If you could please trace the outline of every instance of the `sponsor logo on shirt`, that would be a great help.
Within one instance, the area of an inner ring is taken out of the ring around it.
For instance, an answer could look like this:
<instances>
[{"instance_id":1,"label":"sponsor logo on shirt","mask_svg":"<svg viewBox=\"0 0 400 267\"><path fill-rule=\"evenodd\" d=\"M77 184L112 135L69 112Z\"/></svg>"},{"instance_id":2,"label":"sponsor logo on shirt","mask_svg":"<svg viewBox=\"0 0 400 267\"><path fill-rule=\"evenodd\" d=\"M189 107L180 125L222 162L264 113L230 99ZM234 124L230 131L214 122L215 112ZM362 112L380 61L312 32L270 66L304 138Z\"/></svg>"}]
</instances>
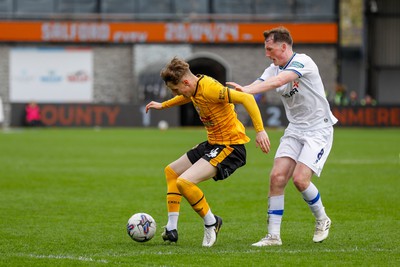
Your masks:
<instances>
[{"instance_id":1,"label":"sponsor logo on shirt","mask_svg":"<svg viewBox=\"0 0 400 267\"><path fill-rule=\"evenodd\" d=\"M200 121L201 120L205 127L209 127L214 126L214 124L212 120L211 116L207 116L209 117L200 117Z\"/></svg>"},{"instance_id":2,"label":"sponsor logo on shirt","mask_svg":"<svg viewBox=\"0 0 400 267\"><path fill-rule=\"evenodd\" d=\"M292 96L298 92L299 91L295 88L293 89L288 93L282 95L283 97L288 98L292 97Z\"/></svg>"},{"instance_id":3,"label":"sponsor logo on shirt","mask_svg":"<svg viewBox=\"0 0 400 267\"><path fill-rule=\"evenodd\" d=\"M304 65L301 63L297 61L293 61L289 66L289 67L298 68L304 68Z\"/></svg>"},{"instance_id":4,"label":"sponsor logo on shirt","mask_svg":"<svg viewBox=\"0 0 400 267\"><path fill-rule=\"evenodd\" d=\"M225 87L219 91L219 98L220 100L224 100L225 99L225 95L227 88Z\"/></svg>"},{"instance_id":5,"label":"sponsor logo on shirt","mask_svg":"<svg viewBox=\"0 0 400 267\"><path fill-rule=\"evenodd\" d=\"M290 98L291 97L300 91L298 91L299 83L298 81L294 81L293 84L292 90L288 93L283 94L282 96L286 98Z\"/></svg>"}]
</instances>

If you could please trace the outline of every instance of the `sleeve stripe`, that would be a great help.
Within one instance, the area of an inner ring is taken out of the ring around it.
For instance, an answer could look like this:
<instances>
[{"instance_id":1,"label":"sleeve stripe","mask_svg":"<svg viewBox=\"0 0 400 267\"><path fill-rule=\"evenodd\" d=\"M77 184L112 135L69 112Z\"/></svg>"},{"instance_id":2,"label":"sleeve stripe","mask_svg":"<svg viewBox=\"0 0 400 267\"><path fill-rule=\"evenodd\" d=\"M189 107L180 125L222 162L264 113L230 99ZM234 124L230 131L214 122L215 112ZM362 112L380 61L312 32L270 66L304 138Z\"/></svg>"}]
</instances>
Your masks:
<instances>
[{"instance_id":1,"label":"sleeve stripe","mask_svg":"<svg viewBox=\"0 0 400 267\"><path fill-rule=\"evenodd\" d=\"M292 71L296 73L299 77L300 79L302 76L303 75L299 72L293 69L285 69L288 71Z\"/></svg>"}]
</instances>

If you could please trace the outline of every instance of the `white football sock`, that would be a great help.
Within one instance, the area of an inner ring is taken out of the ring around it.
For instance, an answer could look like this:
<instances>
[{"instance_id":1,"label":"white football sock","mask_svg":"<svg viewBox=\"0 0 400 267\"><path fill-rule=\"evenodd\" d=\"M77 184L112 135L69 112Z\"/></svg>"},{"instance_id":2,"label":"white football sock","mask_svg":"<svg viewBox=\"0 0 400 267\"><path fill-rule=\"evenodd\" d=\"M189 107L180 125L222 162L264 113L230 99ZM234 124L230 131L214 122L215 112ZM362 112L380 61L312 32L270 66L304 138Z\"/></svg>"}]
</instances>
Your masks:
<instances>
[{"instance_id":1,"label":"white football sock","mask_svg":"<svg viewBox=\"0 0 400 267\"><path fill-rule=\"evenodd\" d=\"M204 224L208 226L211 225L215 224L216 223L216 219L214 215L211 211L211 209L209 209L209 210L206 215L205 215L203 219L204 219Z\"/></svg>"},{"instance_id":2,"label":"white football sock","mask_svg":"<svg viewBox=\"0 0 400 267\"><path fill-rule=\"evenodd\" d=\"M317 220L326 219L327 217L320 195L317 188L316 187L313 183L310 183L309 187L301 193L303 197L303 198L308 204L310 208L310 209Z\"/></svg>"},{"instance_id":3,"label":"white football sock","mask_svg":"<svg viewBox=\"0 0 400 267\"><path fill-rule=\"evenodd\" d=\"M284 208L284 195L279 195L281 196L273 196L268 198L268 233L271 234L276 235L280 235L280 230Z\"/></svg>"},{"instance_id":4,"label":"white football sock","mask_svg":"<svg viewBox=\"0 0 400 267\"><path fill-rule=\"evenodd\" d=\"M179 212L168 212L168 222L166 226L166 228L168 231L172 230L177 229L178 224Z\"/></svg>"}]
</instances>

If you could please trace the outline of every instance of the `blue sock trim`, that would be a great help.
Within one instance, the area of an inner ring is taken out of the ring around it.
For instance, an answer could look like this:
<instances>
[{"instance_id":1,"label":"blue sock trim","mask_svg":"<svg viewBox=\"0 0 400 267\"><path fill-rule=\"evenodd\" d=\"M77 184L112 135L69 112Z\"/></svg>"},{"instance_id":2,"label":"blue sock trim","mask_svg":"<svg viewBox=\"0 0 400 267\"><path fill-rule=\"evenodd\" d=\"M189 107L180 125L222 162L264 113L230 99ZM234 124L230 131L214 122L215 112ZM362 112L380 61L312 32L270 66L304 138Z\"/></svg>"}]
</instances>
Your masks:
<instances>
[{"instance_id":1,"label":"blue sock trim","mask_svg":"<svg viewBox=\"0 0 400 267\"><path fill-rule=\"evenodd\" d=\"M305 198L304 200L310 205L312 205L315 204L320 198L320 196L319 191L317 195L314 199L313 199L309 201L308 202Z\"/></svg>"},{"instance_id":2,"label":"blue sock trim","mask_svg":"<svg viewBox=\"0 0 400 267\"><path fill-rule=\"evenodd\" d=\"M271 215L271 214L275 215L279 215L282 216L284 211L285 210L268 210L268 214Z\"/></svg>"}]
</instances>

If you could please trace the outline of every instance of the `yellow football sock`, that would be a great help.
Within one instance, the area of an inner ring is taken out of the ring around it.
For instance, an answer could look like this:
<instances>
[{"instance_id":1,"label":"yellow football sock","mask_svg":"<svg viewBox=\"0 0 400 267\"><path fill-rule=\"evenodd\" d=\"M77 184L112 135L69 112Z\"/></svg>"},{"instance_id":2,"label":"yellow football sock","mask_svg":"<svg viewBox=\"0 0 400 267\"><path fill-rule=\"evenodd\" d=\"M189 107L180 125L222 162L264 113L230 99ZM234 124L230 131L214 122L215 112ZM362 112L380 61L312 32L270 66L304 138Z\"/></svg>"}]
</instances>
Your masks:
<instances>
[{"instance_id":1,"label":"yellow football sock","mask_svg":"<svg viewBox=\"0 0 400 267\"><path fill-rule=\"evenodd\" d=\"M165 169L165 175L167 183L167 198L166 196L167 204L167 208L168 212L179 212L180 208L180 203L182 196L177 187L177 180L178 176L170 166L168 165Z\"/></svg>"},{"instance_id":2,"label":"yellow football sock","mask_svg":"<svg viewBox=\"0 0 400 267\"><path fill-rule=\"evenodd\" d=\"M206 215L210 208L203 193L199 187L198 187L193 183L189 181L179 177L177 180L177 186L182 195L185 197L192 207L202 218Z\"/></svg>"}]
</instances>

